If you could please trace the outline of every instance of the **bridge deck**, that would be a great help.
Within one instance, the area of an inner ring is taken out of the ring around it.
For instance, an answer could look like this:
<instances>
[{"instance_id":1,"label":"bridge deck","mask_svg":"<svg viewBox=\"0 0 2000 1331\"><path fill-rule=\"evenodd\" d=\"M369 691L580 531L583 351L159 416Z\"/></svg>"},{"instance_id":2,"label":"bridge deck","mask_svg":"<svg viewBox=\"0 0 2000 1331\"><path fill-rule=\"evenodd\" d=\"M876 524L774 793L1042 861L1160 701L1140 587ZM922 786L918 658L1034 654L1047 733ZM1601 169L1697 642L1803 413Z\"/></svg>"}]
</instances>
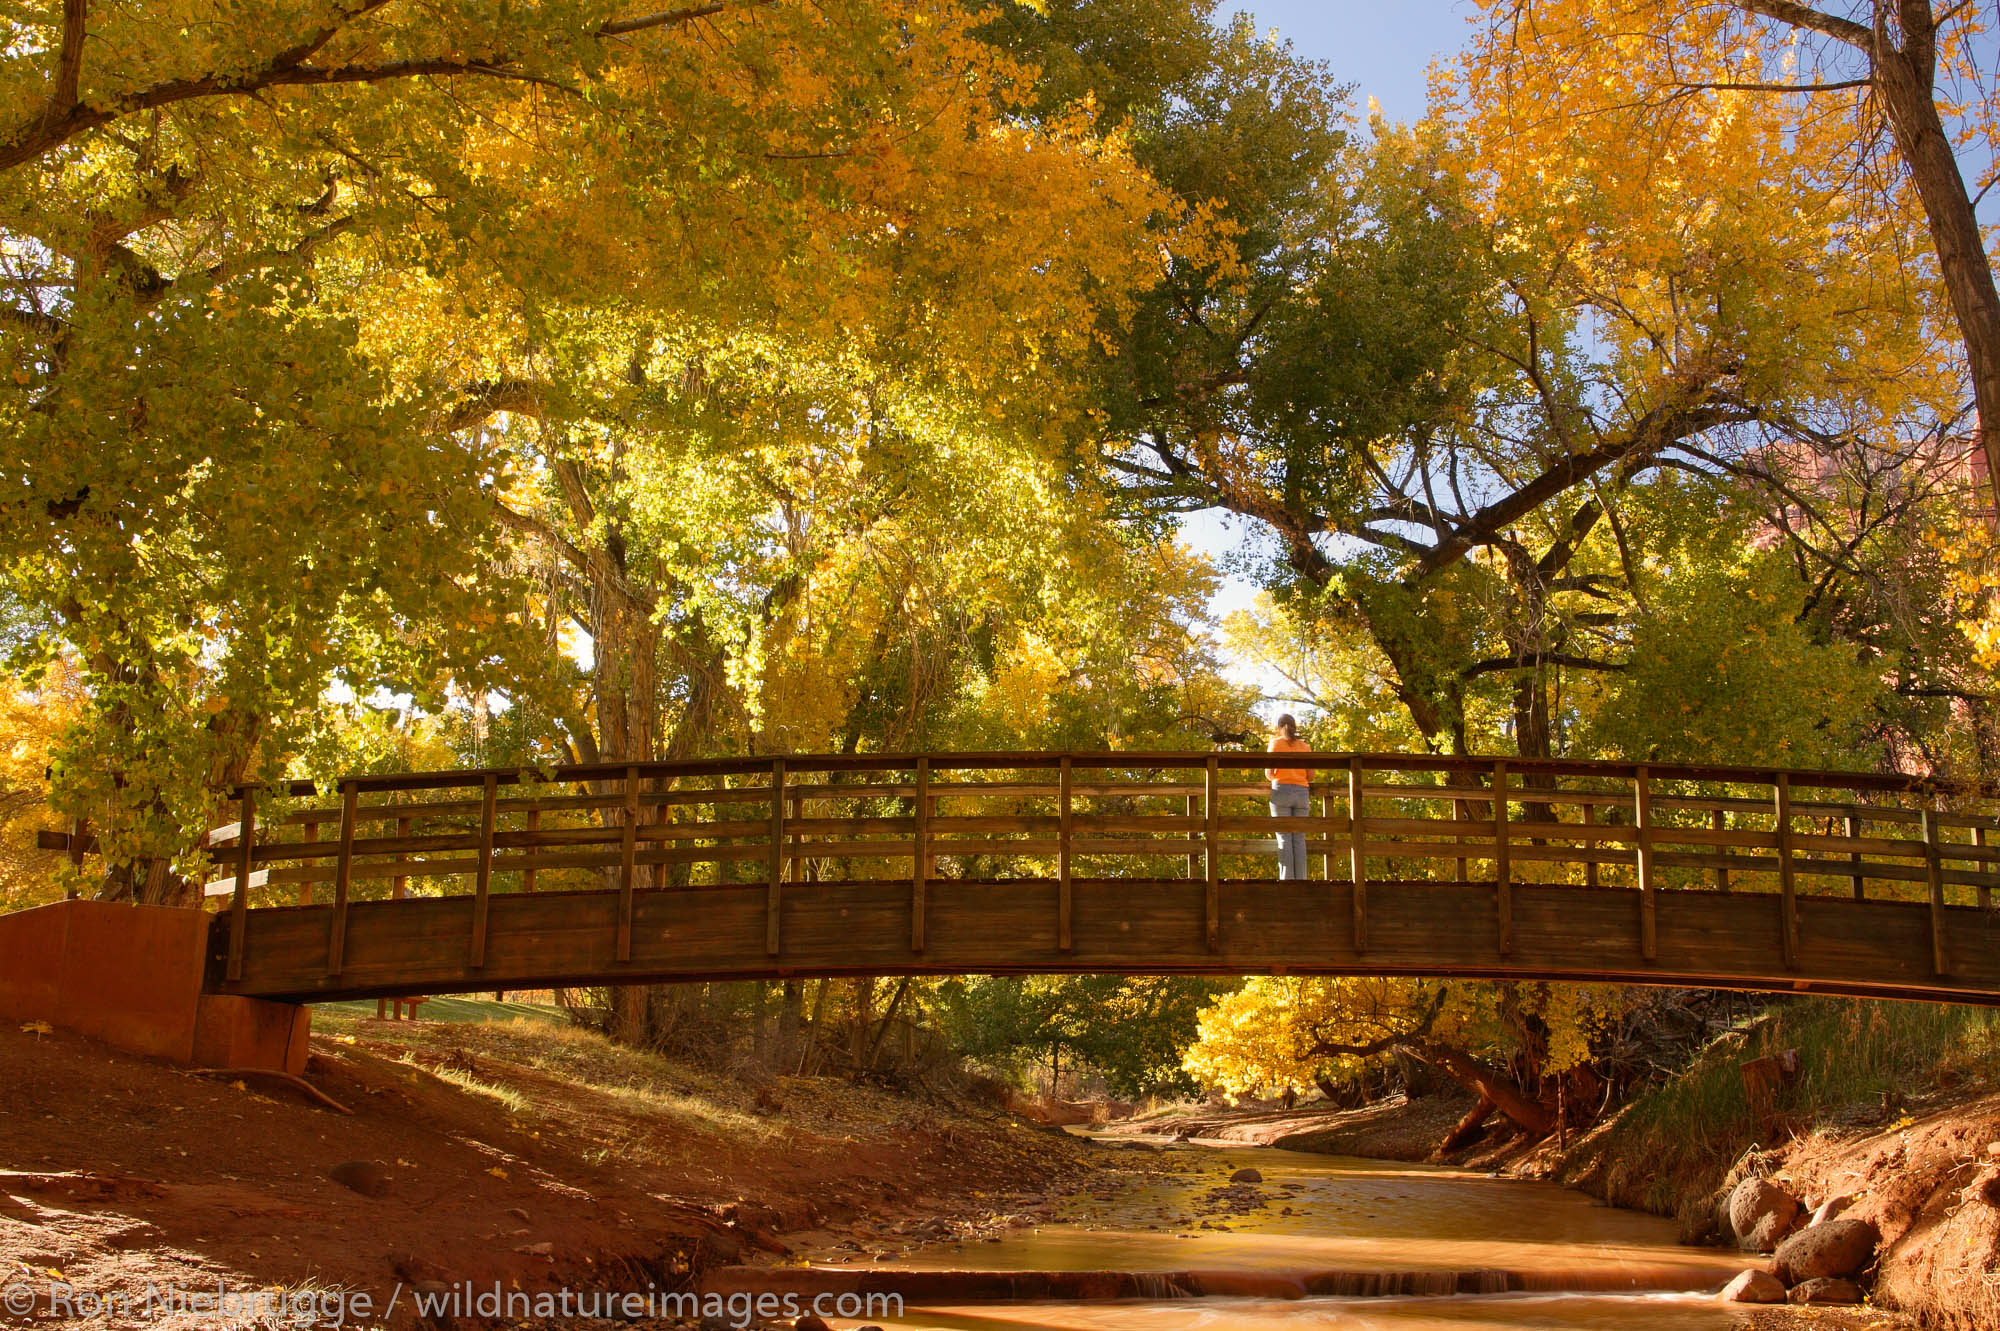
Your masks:
<instances>
[{"instance_id":1,"label":"bridge deck","mask_svg":"<svg viewBox=\"0 0 2000 1331\"><path fill-rule=\"evenodd\" d=\"M1105 755L794 758L566 769L544 780L504 771L347 779L338 807L315 806L309 786L262 793L245 792L242 822L218 857L232 872L213 931L209 987L224 992L298 1000L687 979L956 972L1357 973L1594 980L1841 993L2000 1004L1999 850L1990 792L1954 792L1876 775L1380 755L1287 756L1318 773L1310 817L1277 821L1262 812L1261 755ZM1271 881L1272 832L1306 835L1311 877Z\"/></svg>"},{"instance_id":2,"label":"bridge deck","mask_svg":"<svg viewBox=\"0 0 2000 1331\"><path fill-rule=\"evenodd\" d=\"M609 891L496 896L488 916L484 965L469 964L474 902L465 896L356 904L349 910L344 968L331 976L323 964L332 906L251 911L243 977L227 991L299 1001L625 982L953 972L990 973L1384 974L1561 979L1837 993L2000 1004L2000 912L1950 907L1953 951L1948 979L1932 975L1929 912L1925 905L1814 897L1799 899L1798 967L1773 966L1781 947L1780 901L1767 894L1669 893L1658 901L1656 960L1642 957L1637 894L1616 888L1516 885L1513 949L1501 954L1493 884L1371 883L1368 948L1353 948L1350 883L1223 882L1221 938L1213 951L1204 940L1205 888L1200 882L1119 879L1075 881L1072 948L1056 943L1056 883L962 882L933 886L924 951L909 947L910 882L835 883L787 894L781 906L782 947L775 957L765 949L766 901L762 886L637 894L629 960L616 959L618 893ZM217 970L227 961L226 916L212 943Z\"/></svg>"}]
</instances>

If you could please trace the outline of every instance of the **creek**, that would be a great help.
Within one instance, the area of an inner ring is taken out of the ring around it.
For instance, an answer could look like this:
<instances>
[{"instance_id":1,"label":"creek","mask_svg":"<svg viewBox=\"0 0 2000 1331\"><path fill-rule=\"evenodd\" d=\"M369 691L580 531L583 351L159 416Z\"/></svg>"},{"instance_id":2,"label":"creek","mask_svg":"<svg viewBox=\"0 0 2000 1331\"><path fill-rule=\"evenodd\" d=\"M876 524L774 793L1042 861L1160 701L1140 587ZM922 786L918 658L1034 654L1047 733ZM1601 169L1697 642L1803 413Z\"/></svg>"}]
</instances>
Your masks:
<instances>
[{"instance_id":1,"label":"creek","mask_svg":"<svg viewBox=\"0 0 2000 1331\"><path fill-rule=\"evenodd\" d=\"M1499 1178L1472 1171L1226 1145L1176 1151L1162 1161L1165 1171L1123 1188L1073 1198L1059 1213L1062 1223L1020 1228L986 1241L925 1244L885 1261L844 1268L877 1287L907 1286L907 1312L894 1326L938 1329L1015 1328L1180 1330L1286 1324L1407 1331L1616 1328L1620 1331L1720 1331L1743 1324L1739 1314L1709 1297L1747 1262L1740 1254L1681 1247L1672 1221L1611 1207L1551 1184ZM1260 1182L1230 1183L1230 1174L1246 1167L1261 1173Z\"/></svg>"}]
</instances>

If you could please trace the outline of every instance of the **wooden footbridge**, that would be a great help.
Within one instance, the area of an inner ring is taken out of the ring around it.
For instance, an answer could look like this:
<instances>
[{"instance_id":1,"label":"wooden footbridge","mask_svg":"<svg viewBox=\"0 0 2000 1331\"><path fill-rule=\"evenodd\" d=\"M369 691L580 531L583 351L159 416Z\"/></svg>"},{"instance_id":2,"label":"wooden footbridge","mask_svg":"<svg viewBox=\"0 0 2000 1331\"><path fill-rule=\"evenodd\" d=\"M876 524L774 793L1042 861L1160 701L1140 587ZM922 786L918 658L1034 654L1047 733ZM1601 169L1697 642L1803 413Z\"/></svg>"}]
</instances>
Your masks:
<instances>
[{"instance_id":1,"label":"wooden footbridge","mask_svg":"<svg viewBox=\"0 0 2000 1331\"><path fill-rule=\"evenodd\" d=\"M1956 791L1897 776L1739 768L1374 754L1287 755L1315 775L1308 817L1273 820L1263 803L1265 754L993 754L814 756L348 777L327 798L308 783L241 793L241 823L218 831L208 990L289 1001L678 980L966 972L1287 973L1536 978L1851 994L2000 1005L1999 808L1992 791ZM1309 877L1276 881L1274 831L1308 837Z\"/></svg>"}]
</instances>

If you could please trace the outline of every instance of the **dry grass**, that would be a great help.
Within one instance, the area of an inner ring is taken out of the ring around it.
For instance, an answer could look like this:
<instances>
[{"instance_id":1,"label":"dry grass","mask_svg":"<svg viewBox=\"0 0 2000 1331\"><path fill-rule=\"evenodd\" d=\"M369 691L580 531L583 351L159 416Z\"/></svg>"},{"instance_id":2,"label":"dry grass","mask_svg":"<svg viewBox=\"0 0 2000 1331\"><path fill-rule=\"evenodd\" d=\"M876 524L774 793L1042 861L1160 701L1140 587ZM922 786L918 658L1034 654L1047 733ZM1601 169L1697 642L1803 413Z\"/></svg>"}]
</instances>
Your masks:
<instances>
[{"instance_id":1,"label":"dry grass","mask_svg":"<svg viewBox=\"0 0 2000 1331\"><path fill-rule=\"evenodd\" d=\"M1637 1097L1607 1126L1590 1135L1565 1161L1561 1177L1617 1203L1692 1219L1745 1151L1777 1147L1816 1129L1851 1132L1885 1125L1899 1113L1898 1104L1943 1086L1971 1090L2000 1083L2000 1032L1981 1009L1912 1003L1812 998L1786 1004L1713 1041L1687 1070ZM1750 1109L1739 1064L1790 1049L1798 1049L1801 1069L1776 1103L1781 1120L1767 1133Z\"/></svg>"}]
</instances>

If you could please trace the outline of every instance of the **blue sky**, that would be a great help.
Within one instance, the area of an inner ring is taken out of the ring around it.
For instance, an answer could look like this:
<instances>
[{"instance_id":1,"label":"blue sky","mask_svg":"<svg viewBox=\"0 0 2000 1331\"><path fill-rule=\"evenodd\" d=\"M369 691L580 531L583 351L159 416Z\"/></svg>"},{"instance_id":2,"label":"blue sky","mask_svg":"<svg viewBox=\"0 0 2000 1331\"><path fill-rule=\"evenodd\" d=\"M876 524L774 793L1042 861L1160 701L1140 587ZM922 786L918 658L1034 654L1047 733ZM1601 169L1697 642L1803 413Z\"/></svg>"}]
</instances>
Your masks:
<instances>
[{"instance_id":1,"label":"blue sky","mask_svg":"<svg viewBox=\"0 0 2000 1331\"><path fill-rule=\"evenodd\" d=\"M1337 80L1356 84L1356 108L1365 112L1368 97L1376 97L1389 118L1408 121L1423 113L1426 69L1436 57L1458 50L1467 32L1467 18L1476 11L1469 0L1375 0L1371 3L1340 0L1255 0L1228 7L1251 15L1261 29L1275 29L1291 40L1302 55L1325 61Z\"/></svg>"}]
</instances>

